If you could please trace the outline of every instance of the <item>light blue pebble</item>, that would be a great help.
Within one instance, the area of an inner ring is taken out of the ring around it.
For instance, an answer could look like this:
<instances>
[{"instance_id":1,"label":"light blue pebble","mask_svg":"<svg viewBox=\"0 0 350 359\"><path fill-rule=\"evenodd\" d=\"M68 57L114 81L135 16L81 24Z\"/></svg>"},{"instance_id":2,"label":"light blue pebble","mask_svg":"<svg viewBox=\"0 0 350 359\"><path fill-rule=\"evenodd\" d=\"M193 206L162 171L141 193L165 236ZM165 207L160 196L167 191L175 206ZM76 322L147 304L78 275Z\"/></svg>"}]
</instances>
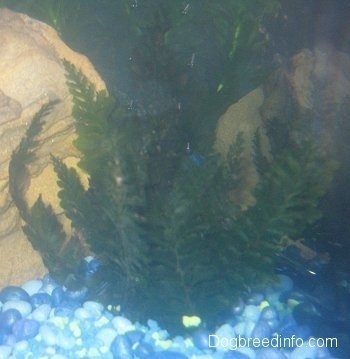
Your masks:
<instances>
[{"instance_id":1,"label":"light blue pebble","mask_svg":"<svg viewBox=\"0 0 350 359\"><path fill-rule=\"evenodd\" d=\"M319 347L317 351L317 359L331 359L332 357L329 351L326 347Z\"/></svg>"},{"instance_id":2,"label":"light blue pebble","mask_svg":"<svg viewBox=\"0 0 350 359\"><path fill-rule=\"evenodd\" d=\"M39 330L39 333L43 342L48 346L52 346L56 345L58 332L57 328L47 325L46 326L45 324L41 326Z\"/></svg>"},{"instance_id":3,"label":"light blue pebble","mask_svg":"<svg viewBox=\"0 0 350 359\"><path fill-rule=\"evenodd\" d=\"M118 334L117 331L111 328L103 328L96 334L96 338L102 341L104 345L108 347L109 348L111 344L117 335Z\"/></svg>"},{"instance_id":4,"label":"light blue pebble","mask_svg":"<svg viewBox=\"0 0 350 359\"><path fill-rule=\"evenodd\" d=\"M261 313L261 319L267 320L278 319L279 315L278 316L278 312L274 306L268 306L264 308Z\"/></svg>"},{"instance_id":5,"label":"light blue pebble","mask_svg":"<svg viewBox=\"0 0 350 359\"><path fill-rule=\"evenodd\" d=\"M60 354L56 354L52 356L51 359L68 359L68 357L64 355Z\"/></svg>"},{"instance_id":6,"label":"light blue pebble","mask_svg":"<svg viewBox=\"0 0 350 359\"><path fill-rule=\"evenodd\" d=\"M253 335L252 333L256 325L256 321L248 320L245 323L244 336L247 337L252 337Z\"/></svg>"},{"instance_id":7,"label":"light blue pebble","mask_svg":"<svg viewBox=\"0 0 350 359\"><path fill-rule=\"evenodd\" d=\"M10 357L12 350L12 348L10 346L6 345L0 345L0 358L5 359Z\"/></svg>"},{"instance_id":8,"label":"light blue pebble","mask_svg":"<svg viewBox=\"0 0 350 359\"><path fill-rule=\"evenodd\" d=\"M231 350L227 352L226 351L223 357L223 359L249 359L249 357L242 353L235 350Z\"/></svg>"},{"instance_id":9,"label":"light blue pebble","mask_svg":"<svg viewBox=\"0 0 350 359\"><path fill-rule=\"evenodd\" d=\"M243 315L244 318L250 321L257 322L260 316L261 312L259 308L259 307L252 305L247 305L244 310Z\"/></svg>"},{"instance_id":10,"label":"light blue pebble","mask_svg":"<svg viewBox=\"0 0 350 359\"><path fill-rule=\"evenodd\" d=\"M150 319L148 319L147 324L150 330L153 331L158 331L160 328L158 323L157 322L157 321Z\"/></svg>"},{"instance_id":11,"label":"light blue pebble","mask_svg":"<svg viewBox=\"0 0 350 359\"><path fill-rule=\"evenodd\" d=\"M2 310L5 311L8 309L14 309L18 310L21 314L23 318L27 317L31 312L32 311L32 307L31 304L25 301L19 300L9 300L3 304L3 306Z\"/></svg>"},{"instance_id":12,"label":"light blue pebble","mask_svg":"<svg viewBox=\"0 0 350 359\"><path fill-rule=\"evenodd\" d=\"M315 347L309 346L309 345L308 341L305 341L300 347L296 347L292 352L289 358L290 359L316 359L318 349Z\"/></svg>"},{"instance_id":13,"label":"light blue pebble","mask_svg":"<svg viewBox=\"0 0 350 359\"><path fill-rule=\"evenodd\" d=\"M256 355L254 350L253 349L253 348L243 346L243 347L238 348L236 351L244 355L249 359L256 359Z\"/></svg>"},{"instance_id":14,"label":"light blue pebble","mask_svg":"<svg viewBox=\"0 0 350 359\"><path fill-rule=\"evenodd\" d=\"M13 349L13 353L15 357L22 353L27 352L29 347L29 344L27 340L21 340L14 345Z\"/></svg>"},{"instance_id":15,"label":"light blue pebble","mask_svg":"<svg viewBox=\"0 0 350 359\"><path fill-rule=\"evenodd\" d=\"M134 327L130 320L124 317L120 316L117 316L112 319L112 323L113 327L117 330L119 334L123 334L126 333L126 332L134 329Z\"/></svg>"},{"instance_id":16,"label":"light blue pebble","mask_svg":"<svg viewBox=\"0 0 350 359\"><path fill-rule=\"evenodd\" d=\"M92 318L92 316L91 312L84 308L77 308L74 312L74 317L79 320L83 321L84 320L88 320Z\"/></svg>"},{"instance_id":17,"label":"light blue pebble","mask_svg":"<svg viewBox=\"0 0 350 359\"><path fill-rule=\"evenodd\" d=\"M125 359L132 359L133 357L133 352L132 347L128 339L123 335L118 335L113 341L111 345L110 350L113 355L114 358Z\"/></svg>"},{"instance_id":18,"label":"light blue pebble","mask_svg":"<svg viewBox=\"0 0 350 359\"><path fill-rule=\"evenodd\" d=\"M187 359L187 356L179 352L174 351L170 350L166 350L168 351L159 351L154 353L151 357L153 359Z\"/></svg>"},{"instance_id":19,"label":"light blue pebble","mask_svg":"<svg viewBox=\"0 0 350 359\"><path fill-rule=\"evenodd\" d=\"M223 344L227 341L223 341L222 338L227 338L228 342L231 338L235 337L235 333L234 329L231 325L227 324L223 324L225 325L220 326L215 333L216 337L210 337L210 343L209 341L210 346L216 348L214 349L224 351L229 349L226 344L225 345ZM216 338L218 337L219 339Z\"/></svg>"},{"instance_id":20,"label":"light blue pebble","mask_svg":"<svg viewBox=\"0 0 350 359\"><path fill-rule=\"evenodd\" d=\"M63 349L68 350L73 349L76 343L75 338L72 336L65 335L64 333L60 332L59 332L56 340L57 346L61 347Z\"/></svg>"},{"instance_id":21,"label":"light blue pebble","mask_svg":"<svg viewBox=\"0 0 350 359\"><path fill-rule=\"evenodd\" d=\"M92 317L95 319L93 320L98 320L101 316L104 309L103 305L97 302L93 301L87 301L83 303L83 308L90 312Z\"/></svg>"},{"instance_id":22,"label":"light blue pebble","mask_svg":"<svg viewBox=\"0 0 350 359\"><path fill-rule=\"evenodd\" d=\"M48 304L43 304L41 305L33 311L31 316L32 318L33 319L40 323L44 322L49 317L51 310L51 306Z\"/></svg>"},{"instance_id":23,"label":"light blue pebble","mask_svg":"<svg viewBox=\"0 0 350 359\"><path fill-rule=\"evenodd\" d=\"M42 288L43 284L44 283L40 280L29 280L21 286L30 296L36 293Z\"/></svg>"},{"instance_id":24,"label":"light blue pebble","mask_svg":"<svg viewBox=\"0 0 350 359\"><path fill-rule=\"evenodd\" d=\"M47 283L45 284L44 284L40 290L40 292L43 292L48 294L51 295L54 289L58 287L57 284L53 283Z\"/></svg>"},{"instance_id":25,"label":"light blue pebble","mask_svg":"<svg viewBox=\"0 0 350 359\"><path fill-rule=\"evenodd\" d=\"M264 339L265 338L270 338L270 337L272 333L271 327L269 325L266 320L259 320L255 326L252 332L251 336L254 338Z\"/></svg>"},{"instance_id":26,"label":"light blue pebble","mask_svg":"<svg viewBox=\"0 0 350 359\"><path fill-rule=\"evenodd\" d=\"M258 350L257 349L256 358L257 359L287 359L287 357L283 354L284 353L276 348L262 348Z\"/></svg>"}]
</instances>

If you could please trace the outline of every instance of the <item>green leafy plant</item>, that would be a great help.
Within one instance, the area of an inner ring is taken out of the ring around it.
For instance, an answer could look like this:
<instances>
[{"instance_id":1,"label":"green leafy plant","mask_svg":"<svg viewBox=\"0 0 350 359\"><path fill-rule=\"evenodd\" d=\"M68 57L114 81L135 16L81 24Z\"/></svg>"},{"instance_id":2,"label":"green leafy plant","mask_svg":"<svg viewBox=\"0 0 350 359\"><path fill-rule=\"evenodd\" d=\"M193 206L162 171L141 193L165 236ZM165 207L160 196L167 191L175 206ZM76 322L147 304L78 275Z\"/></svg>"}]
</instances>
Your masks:
<instances>
[{"instance_id":1,"label":"green leafy plant","mask_svg":"<svg viewBox=\"0 0 350 359\"><path fill-rule=\"evenodd\" d=\"M37 136L41 128L40 120L49 109L45 107L34 119L25 138L13 155L10 173L13 197L26 224L24 230L34 247L41 252L48 268L57 273L73 270L66 263L67 257L60 256L67 250L82 259L81 240L105 263L105 279L111 286L107 303L122 304L126 311L139 318L155 317L170 328L179 329L181 314L198 314L210 322L214 322L217 313L250 287L259 288L273 281L274 259L282 236L296 236L308 225L314 222L321 214L317 207L318 202L329 186L335 166L332 161L327 160L315 146L308 142L298 142L266 159L259 150L258 142L255 150L257 167L260 172L260 180L255 190L256 204L243 212L230 198L229 193L237 188L244 175L242 164L243 137L239 135L224 159L212 154L200 156L190 153L182 159L167 193L161 188L162 197L154 196L158 189L147 189L150 166L141 160L151 160L143 153L138 119L105 92L98 92L82 73L69 63L65 62L68 84L74 100L73 114L76 121L77 138L74 144L82 153L79 165L87 174L89 179L88 188L84 187L75 169L69 168L58 158L52 157L60 188L58 195L66 215L70 220L77 236L68 241L52 211L39 197L33 208L27 209L24 199L25 182L15 179L26 178L26 165L34 155Z\"/></svg>"},{"instance_id":2,"label":"green leafy plant","mask_svg":"<svg viewBox=\"0 0 350 359\"><path fill-rule=\"evenodd\" d=\"M40 111L35 115L33 119L17 149L13 152L9 166L9 191L16 206L22 218L25 222L23 230L35 250L40 252L44 263L56 279L63 280L68 273L73 272L76 267L76 263L80 261L84 256L84 250L82 244L77 237L68 238L64 232L62 225L57 218L50 205L45 205L40 196L30 209L25 200L25 196L29 181L29 177L28 166L36 160L35 150L37 149L38 143L36 138L40 133L44 124L44 119L50 112L57 102L52 101L42 107Z\"/></svg>"},{"instance_id":3,"label":"green leafy plant","mask_svg":"<svg viewBox=\"0 0 350 359\"><path fill-rule=\"evenodd\" d=\"M227 0L219 2L207 1L175 1L162 4L152 1L145 3L139 12L127 11L136 38L130 62L130 72L137 97L115 99L105 91L98 92L79 69L66 62L67 83L73 98L77 139L74 144L81 154L79 166L88 176L88 185L84 186L75 169L69 168L57 157L52 157L60 188L59 197L66 216L71 220L75 235L69 242L49 207L39 199L32 209L28 209L24 199L25 182L27 157L35 154L35 138L40 131L33 120L33 131L14 154L10 174L13 196L27 227L25 232L35 247L41 252L50 271L70 271L61 255L66 243L73 245L82 241L105 264L104 279L111 283L106 304L122 304L122 310L140 320L152 317L159 320L170 329L178 329L182 314L198 314L212 324L218 311L229 307L233 300L250 288L260 288L274 280L274 257L279 248L279 240L282 235L297 236L320 216L318 202L327 190L335 168L334 163L321 154L317 147L306 141L292 141L286 148L278 148L267 160L261 152L257 137L254 159L261 179L254 191L256 204L243 212L229 195L238 188L245 175L242 163L243 137L238 135L225 159L212 153L217 118L231 103L262 80L266 71L259 61L268 42L262 33L263 19L276 13L279 7L277 1L247 1ZM70 252L84 256L78 247Z\"/></svg>"}]
</instances>

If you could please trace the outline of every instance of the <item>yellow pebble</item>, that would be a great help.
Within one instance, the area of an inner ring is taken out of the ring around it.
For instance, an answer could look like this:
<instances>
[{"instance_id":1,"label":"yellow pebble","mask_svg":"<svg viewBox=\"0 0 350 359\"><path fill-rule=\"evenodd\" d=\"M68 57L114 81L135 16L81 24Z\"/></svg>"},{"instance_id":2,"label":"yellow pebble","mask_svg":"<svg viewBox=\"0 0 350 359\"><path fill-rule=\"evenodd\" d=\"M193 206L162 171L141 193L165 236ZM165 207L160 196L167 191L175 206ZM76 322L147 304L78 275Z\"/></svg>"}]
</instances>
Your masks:
<instances>
[{"instance_id":1,"label":"yellow pebble","mask_svg":"<svg viewBox=\"0 0 350 359\"><path fill-rule=\"evenodd\" d=\"M87 350L86 348L82 348L82 349L75 352L75 354L76 354L78 358L85 358L87 354Z\"/></svg>"},{"instance_id":2,"label":"yellow pebble","mask_svg":"<svg viewBox=\"0 0 350 359\"><path fill-rule=\"evenodd\" d=\"M68 318L60 317L54 317L50 320L59 328L63 330L68 322Z\"/></svg>"},{"instance_id":3,"label":"yellow pebble","mask_svg":"<svg viewBox=\"0 0 350 359\"><path fill-rule=\"evenodd\" d=\"M165 350L170 348L172 344L172 342L169 338L169 340L160 340L155 342L156 346L158 346L164 349L165 349Z\"/></svg>"},{"instance_id":4,"label":"yellow pebble","mask_svg":"<svg viewBox=\"0 0 350 359\"><path fill-rule=\"evenodd\" d=\"M261 310L265 308L266 307L270 306L269 302L265 300L261 302L259 306Z\"/></svg>"},{"instance_id":5,"label":"yellow pebble","mask_svg":"<svg viewBox=\"0 0 350 359\"><path fill-rule=\"evenodd\" d=\"M80 337L81 335L81 327L80 329L79 325L77 321L73 321L69 323L69 327L75 337Z\"/></svg>"},{"instance_id":6,"label":"yellow pebble","mask_svg":"<svg viewBox=\"0 0 350 359\"><path fill-rule=\"evenodd\" d=\"M95 327L101 327L109 323L109 321L105 316L101 316L98 320L94 322Z\"/></svg>"},{"instance_id":7,"label":"yellow pebble","mask_svg":"<svg viewBox=\"0 0 350 359\"><path fill-rule=\"evenodd\" d=\"M197 327L201 324L201 320L200 317L196 316L188 316L184 315L183 317L182 315L182 321L183 325L187 328L192 327Z\"/></svg>"},{"instance_id":8,"label":"yellow pebble","mask_svg":"<svg viewBox=\"0 0 350 359\"><path fill-rule=\"evenodd\" d=\"M193 342L191 338L186 338L184 342L185 342L185 347L188 348L194 347L194 346Z\"/></svg>"}]
</instances>

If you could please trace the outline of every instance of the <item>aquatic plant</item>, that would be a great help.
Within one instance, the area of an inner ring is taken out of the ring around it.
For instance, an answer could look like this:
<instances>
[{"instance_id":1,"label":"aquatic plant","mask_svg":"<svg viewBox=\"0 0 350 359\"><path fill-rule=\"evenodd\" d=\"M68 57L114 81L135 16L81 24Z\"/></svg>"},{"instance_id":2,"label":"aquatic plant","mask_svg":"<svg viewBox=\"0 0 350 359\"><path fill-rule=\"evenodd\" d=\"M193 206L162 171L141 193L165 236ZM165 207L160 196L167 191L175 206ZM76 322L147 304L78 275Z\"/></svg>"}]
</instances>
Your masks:
<instances>
[{"instance_id":1,"label":"aquatic plant","mask_svg":"<svg viewBox=\"0 0 350 359\"><path fill-rule=\"evenodd\" d=\"M64 213L72 222L74 232L69 241L49 207L39 199L32 209L28 209L23 196L25 185L18 180L26 177L26 155L35 153L35 137L41 131L33 120L33 132L29 133L12 158L10 176L14 201L26 223L25 232L35 248L40 251L50 272L68 273L72 268L67 268L62 243L71 243L77 264L84 254L79 245L82 240L105 265L102 280L110 283L105 304L122 305L122 310L141 320L150 316L158 319L169 328L178 328L182 314L199 314L211 324L219 311L227 307L249 287L257 288L274 280L274 257L279 248L279 240L282 235L295 236L321 215L317 205L331 181L334 165L320 153L313 144L301 141L290 142L288 147L275 149L268 160L262 155L257 137L255 160L261 179L254 191L256 204L243 212L230 196L244 178L242 163L243 139L239 135L224 159L213 153L214 131L218 118L232 102L262 79L264 71L258 60L268 42L258 29L262 22L261 13L272 15L278 10L278 1L227 1L217 3L209 1L187 3L176 1L156 6L151 1L138 13L129 14L139 36L129 64L136 95L115 98L104 91L96 92L95 88L79 70L66 62L67 82L73 98L77 137L74 144L81 154L79 166L89 177L88 187L84 187L75 169L69 168L58 158L52 157L60 189L59 196ZM202 42L198 43L199 33L204 28L213 30L201 35ZM27 152L20 150L25 144Z\"/></svg>"},{"instance_id":2,"label":"aquatic plant","mask_svg":"<svg viewBox=\"0 0 350 359\"><path fill-rule=\"evenodd\" d=\"M18 209L20 215L25 222L23 230L34 249L40 252L44 263L50 271L54 278L59 280L63 280L67 274L73 272L78 262L84 257L85 252L84 248L78 238L74 236L68 238L64 232L63 227L53 211L51 206L44 204L40 195L31 208L26 204L25 196L29 181L30 175L27 167L36 160L35 151L39 144L36 138L40 133L44 125L45 116L47 116L58 101L52 101L42 107L34 117L19 145L12 155L9 166L9 191L14 203Z\"/></svg>"},{"instance_id":3,"label":"aquatic plant","mask_svg":"<svg viewBox=\"0 0 350 359\"><path fill-rule=\"evenodd\" d=\"M110 283L108 302L123 305L126 311L142 318L151 315L173 328L178 327L182 314L198 314L213 322L217 312L226 307L248 287L257 288L274 280L274 257L279 248L280 238L285 235L296 236L309 224L313 223L321 214L316 205L328 187L334 171L334 163L328 160L309 142L298 142L267 159L260 153L258 143L255 150L257 167L260 172L260 181L255 190L256 204L243 212L228 195L238 186L244 175L242 165L243 137L238 136L224 159L212 154L200 156L200 162L189 155L184 157L174 172L175 176L166 194L160 187L161 201L156 189L147 187L152 166L147 167L149 158L145 153L138 119L123 106L103 91L98 92L82 73L69 63L65 62L68 84L74 100L73 116L76 120L77 138L74 143L82 155L79 165L89 176L88 188L84 188L75 169L69 168L58 158L52 157L60 188L58 195L66 216L71 220L75 235L67 243L67 237L49 205L45 205L39 197L34 206L28 209L24 199L26 167L35 154L36 138L41 129L41 120L50 108L50 104L37 114L20 145L13 155L10 166L10 187L12 196L25 222L24 231L35 248L40 251L47 267L61 279L72 270L71 261L78 263L84 255L81 239L106 266L102 280ZM161 305L162 313L158 312Z\"/></svg>"}]
</instances>

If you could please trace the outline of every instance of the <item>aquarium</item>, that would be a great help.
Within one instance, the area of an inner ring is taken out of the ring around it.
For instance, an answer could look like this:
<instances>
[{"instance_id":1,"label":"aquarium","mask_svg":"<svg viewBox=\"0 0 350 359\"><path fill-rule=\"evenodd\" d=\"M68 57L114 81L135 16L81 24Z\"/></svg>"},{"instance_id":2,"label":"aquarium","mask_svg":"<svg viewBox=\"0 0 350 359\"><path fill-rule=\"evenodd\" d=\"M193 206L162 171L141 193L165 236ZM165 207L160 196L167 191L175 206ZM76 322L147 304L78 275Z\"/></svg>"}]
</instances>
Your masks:
<instances>
[{"instance_id":1,"label":"aquarium","mask_svg":"<svg viewBox=\"0 0 350 359\"><path fill-rule=\"evenodd\" d=\"M0 135L2 143L0 234L0 358L215 359L347 359L350 354L350 254L349 232L350 194L347 187L350 177L349 117L350 113L350 3L344 0L98 0L32 0L28 1L0 0Z\"/></svg>"}]
</instances>

